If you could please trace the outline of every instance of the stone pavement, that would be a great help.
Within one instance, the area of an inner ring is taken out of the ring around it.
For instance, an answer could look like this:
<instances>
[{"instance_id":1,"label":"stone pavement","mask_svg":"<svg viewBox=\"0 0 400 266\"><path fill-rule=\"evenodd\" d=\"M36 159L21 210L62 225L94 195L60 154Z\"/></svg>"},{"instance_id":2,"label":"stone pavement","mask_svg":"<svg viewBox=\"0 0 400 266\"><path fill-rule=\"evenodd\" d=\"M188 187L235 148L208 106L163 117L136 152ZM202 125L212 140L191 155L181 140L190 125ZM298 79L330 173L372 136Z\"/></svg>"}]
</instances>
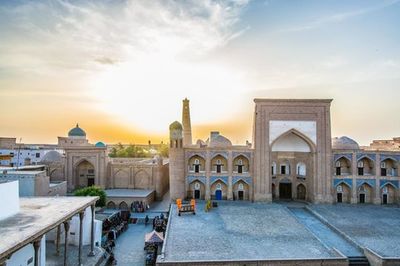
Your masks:
<instances>
[{"instance_id":1,"label":"stone pavement","mask_svg":"<svg viewBox=\"0 0 400 266\"><path fill-rule=\"evenodd\" d=\"M46 266L61 266L65 264L63 264L64 254L64 245L60 245L60 255L56 256L56 247L54 242L48 241L46 243ZM104 257L104 250L96 246L94 250L96 255L92 257L87 256L90 251L90 245L82 246L82 265L95 265L100 262L102 262ZM68 245L68 249L67 264L70 265L78 265L78 247L73 245Z\"/></svg>"},{"instance_id":2,"label":"stone pavement","mask_svg":"<svg viewBox=\"0 0 400 266\"><path fill-rule=\"evenodd\" d=\"M128 230L122 233L116 241L116 246L114 250L114 254L117 261L117 265L122 266L128 266L145 265L144 240L145 234L152 231L152 226L147 224L147 228L144 224L130 224Z\"/></svg>"},{"instance_id":3,"label":"stone pavement","mask_svg":"<svg viewBox=\"0 0 400 266\"><path fill-rule=\"evenodd\" d=\"M393 206L359 205L338 204L336 205L312 205L311 209L321 216L340 231L345 234L362 247L367 247L383 257L391 257L400 258L400 208Z\"/></svg>"},{"instance_id":4,"label":"stone pavement","mask_svg":"<svg viewBox=\"0 0 400 266\"><path fill-rule=\"evenodd\" d=\"M304 258L325 259L339 257L321 243L318 239L293 217L286 207L279 204L272 204L240 202L219 202L219 206L208 213L204 212L204 203L200 202L197 207L196 215L184 214L179 217L176 213L176 205L173 206L165 250L165 261L231 260L257 260L287 258L298 259Z\"/></svg>"}]
</instances>

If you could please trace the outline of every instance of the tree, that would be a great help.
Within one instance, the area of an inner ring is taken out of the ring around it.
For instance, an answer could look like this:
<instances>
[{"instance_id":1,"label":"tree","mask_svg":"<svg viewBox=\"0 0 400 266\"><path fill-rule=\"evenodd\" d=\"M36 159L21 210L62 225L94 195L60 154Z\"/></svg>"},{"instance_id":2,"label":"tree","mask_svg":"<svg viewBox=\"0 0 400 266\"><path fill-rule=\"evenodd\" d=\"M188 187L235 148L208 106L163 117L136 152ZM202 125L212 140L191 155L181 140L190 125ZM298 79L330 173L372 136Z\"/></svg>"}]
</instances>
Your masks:
<instances>
[{"instance_id":1,"label":"tree","mask_svg":"<svg viewBox=\"0 0 400 266\"><path fill-rule=\"evenodd\" d=\"M91 187L87 187L76 190L74 194L76 196L98 196L100 197L98 201L97 199L96 206L97 207L104 207L106 204L106 195L105 191L101 188L96 186L89 186Z\"/></svg>"},{"instance_id":2,"label":"tree","mask_svg":"<svg viewBox=\"0 0 400 266\"><path fill-rule=\"evenodd\" d=\"M167 158L169 157L169 146L165 144L161 144L159 149L159 153L162 157Z\"/></svg>"}]
</instances>

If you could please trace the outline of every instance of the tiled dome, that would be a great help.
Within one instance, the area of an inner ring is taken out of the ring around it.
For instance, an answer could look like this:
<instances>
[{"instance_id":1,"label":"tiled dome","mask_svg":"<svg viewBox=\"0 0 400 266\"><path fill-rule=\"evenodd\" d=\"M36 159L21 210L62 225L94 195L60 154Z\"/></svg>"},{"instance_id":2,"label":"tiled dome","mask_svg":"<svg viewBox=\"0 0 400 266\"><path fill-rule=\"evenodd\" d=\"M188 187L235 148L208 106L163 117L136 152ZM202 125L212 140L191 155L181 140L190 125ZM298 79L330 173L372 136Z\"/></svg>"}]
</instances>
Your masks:
<instances>
[{"instance_id":1,"label":"tiled dome","mask_svg":"<svg viewBox=\"0 0 400 266\"><path fill-rule=\"evenodd\" d=\"M46 153L41 160L41 162L45 163L60 162L64 159L63 158L62 156L59 152L55 151L50 151Z\"/></svg>"},{"instance_id":2,"label":"tiled dome","mask_svg":"<svg viewBox=\"0 0 400 266\"><path fill-rule=\"evenodd\" d=\"M219 134L219 132L211 132L211 136L209 142L209 147L217 147L221 148L224 147L228 147L232 146L232 145L231 141L227 138Z\"/></svg>"},{"instance_id":3,"label":"tiled dome","mask_svg":"<svg viewBox=\"0 0 400 266\"><path fill-rule=\"evenodd\" d=\"M86 134L84 130L80 128L78 124L77 123L76 127L71 129L68 134L69 137L86 137Z\"/></svg>"},{"instance_id":4,"label":"tiled dome","mask_svg":"<svg viewBox=\"0 0 400 266\"><path fill-rule=\"evenodd\" d=\"M358 150L359 148L359 147L358 143L354 140L346 136L339 137L341 138L336 137L332 139L332 149L341 150Z\"/></svg>"}]
</instances>

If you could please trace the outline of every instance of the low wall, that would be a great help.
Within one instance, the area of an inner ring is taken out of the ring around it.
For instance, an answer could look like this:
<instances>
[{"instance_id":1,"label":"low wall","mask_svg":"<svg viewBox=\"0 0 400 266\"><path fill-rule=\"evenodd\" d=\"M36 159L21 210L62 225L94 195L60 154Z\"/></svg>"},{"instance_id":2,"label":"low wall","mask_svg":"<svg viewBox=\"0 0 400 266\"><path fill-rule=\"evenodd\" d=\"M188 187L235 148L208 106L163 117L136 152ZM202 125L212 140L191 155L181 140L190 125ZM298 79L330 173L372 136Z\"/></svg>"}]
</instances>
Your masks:
<instances>
[{"instance_id":1,"label":"low wall","mask_svg":"<svg viewBox=\"0 0 400 266\"><path fill-rule=\"evenodd\" d=\"M67 182L65 181L61 181L63 182L53 182L49 184L49 189L48 196L66 196L67 190Z\"/></svg>"},{"instance_id":2,"label":"low wall","mask_svg":"<svg viewBox=\"0 0 400 266\"><path fill-rule=\"evenodd\" d=\"M161 259L157 260L157 265L162 266L185 265L210 266L218 266L222 265L235 266L244 266L242 265L251 266L294 266L292 265L301 266L322 266L320 265L329 266L347 266L348 264L347 259L341 258L333 258L331 259L294 259L290 260L284 259L264 260L232 261L199 261L175 262L171 261L167 262L163 262Z\"/></svg>"},{"instance_id":3,"label":"low wall","mask_svg":"<svg viewBox=\"0 0 400 266\"><path fill-rule=\"evenodd\" d=\"M365 248L364 251L364 253L368 260L371 266L396 266L400 265L400 258L392 258L382 257L376 253L371 250L367 248Z\"/></svg>"}]
</instances>

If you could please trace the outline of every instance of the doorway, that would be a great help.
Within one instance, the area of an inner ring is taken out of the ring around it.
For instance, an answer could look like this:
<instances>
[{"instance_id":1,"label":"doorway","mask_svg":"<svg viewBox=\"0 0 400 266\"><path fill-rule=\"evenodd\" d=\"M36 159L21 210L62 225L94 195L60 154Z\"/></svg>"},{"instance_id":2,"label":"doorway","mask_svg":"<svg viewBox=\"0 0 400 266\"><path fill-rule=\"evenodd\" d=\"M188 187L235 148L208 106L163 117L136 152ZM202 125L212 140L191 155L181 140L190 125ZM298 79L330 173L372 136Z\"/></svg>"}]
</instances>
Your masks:
<instances>
[{"instance_id":1,"label":"doorway","mask_svg":"<svg viewBox=\"0 0 400 266\"><path fill-rule=\"evenodd\" d=\"M194 189L194 198L196 199L200 199L200 190L196 189L195 191Z\"/></svg>"},{"instance_id":2,"label":"doorway","mask_svg":"<svg viewBox=\"0 0 400 266\"><path fill-rule=\"evenodd\" d=\"M343 194L341 193L337 193L337 201L338 203L342 203L343 201Z\"/></svg>"},{"instance_id":3,"label":"doorway","mask_svg":"<svg viewBox=\"0 0 400 266\"><path fill-rule=\"evenodd\" d=\"M365 194L361 193L359 196L359 202L361 203L365 203Z\"/></svg>"},{"instance_id":4,"label":"doorway","mask_svg":"<svg viewBox=\"0 0 400 266\"><path fill-rule=\"evenodd\" d=\"M280 183L279 186L279 195L280 199L292 199L292 184L290 183Z\"/></svg>"},{"instance_id":5,"label":"doorway","mask_svg":"<svg viewBox=\"0 0 400 266\"><path fill-rule=\"evenodd\" d=\"M222 190L216 190L215 192L215 196L216 200L222 200Z\"/></svg>"},{"instance_id":6,"label":"doorway","mask_svg":"<svg viewBox=\"0 0 400 266\"><path fill-rule=\"evenodd\" d=\"M244 200L244 191L238 191L238 200Z\"/></svg>"},{"instance_id":7,"label":"doorway","mask_svg":"<svg viewBox=\"0 0 400 266\"><path fill-rule=\"evenodd\" d=\"M306 200L306 188L303 184L299 184L297 187L297 199L300 200Z\"/></svg>"},{"instance_id":8,"label":"doorway","mask_svg":"<svg viewBox=\"0 0 400 266\"><path fill-rule=\"evenodd\" d=\"M382 202L384 205L388 204L388 195L387 194L383 194L382 198Z\"/></svg>"}]
</instances>

